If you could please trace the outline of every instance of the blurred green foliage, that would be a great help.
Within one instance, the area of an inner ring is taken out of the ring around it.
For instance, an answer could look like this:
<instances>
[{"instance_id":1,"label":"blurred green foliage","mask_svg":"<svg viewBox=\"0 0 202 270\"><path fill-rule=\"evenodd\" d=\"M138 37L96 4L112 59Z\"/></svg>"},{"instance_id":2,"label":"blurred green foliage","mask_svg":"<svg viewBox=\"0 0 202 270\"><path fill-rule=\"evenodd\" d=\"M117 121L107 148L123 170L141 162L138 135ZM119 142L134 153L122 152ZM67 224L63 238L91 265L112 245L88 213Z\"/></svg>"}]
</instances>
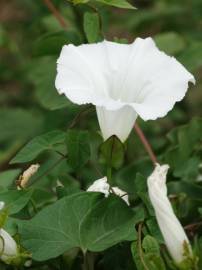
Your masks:
<instances>
[{"instance_id":1,"label":"blurred green foliage","mask_svg":"<svg viewBox=\"0 0 202 270\"><path fill-rule=\"evenodd\" d=\"M108 164L103 161L103 155L109 156L106 150L111 143L103 145L94 109L87 106L80 107L69 102L66 98L58 95L54 86L56 71L56 60L59 55L62 45L72 43L76 45L89 42L94 42L103 38L120 42L131 42L137 37L152 36L160 49L174 56L185 65L187 69L193 73L196 79L196 85L191 87L185 99L181 102L163 119L148 122L138 121L151 144L160 162L168 163L171 167L168 177L169 193L175 210L183 225L197 224L187 230L199 259L199 269L202 269L202 231L200 226L202 219L202 74L202 0L196 0L135 0L128 3L122 0L114 1L74 1L77 5L65 0L51 0L65 19L66 25L63 29L42 0L1 0L0 5L0 158L0 200L4 200L9 206L9 216L6 227L11 234L16 236L18 222L21 230L26 230L23 236L24 246L34 252L34 258L40 261L46 258L50 260L46 263L34 261L31 269L72 269L80 270L82 263L81 252L76 249L61 254L68 249L66 245L58 252L39 256L36 250L42 242L30 243L30 227L18 221L34 216L35 212L62 197L70 203L67 208L73 203L71 199L77 196L87 196L89 200L96 196L81 195L80 190L85 190L93 181L105 175ZM89 239L95 239L101 232L100 223L105 221L98 220L91 231L89 229L97 213L103 216L104 206L100 206L98 197L94 208L92 208L81 229L90 237L83 240L84 246L96 252L88 255L88 259L94 262L95 270L126 270L143 269L139 260L137 242L132 245L133 259L129 242L118 243L122 240L136 240L136 230L133 236L127 235L126 230L131 230L131 212L135 213L135 223L144 222L142 247L149 269L175 269L163 247L164 262L160 256L160 246L163 241L154 217L154 213L147 195L146 178L152 171L152 165L136 134L132 132L129 139L124 147L117 142L119 156L113 156L112 173L112 182L129 193L132 209L128 210L128 223L120 227L121 234L109 235L108 241L99 242L98 247L92 247ZM27 191L17 191L15 182L22 171L34 162L40 163L40 169L30 180L31 189ZM111 210L106 214L115 216L113 224L106 220L106 232L110 232L111 226L119 228L121 220L126 220L125 212L118 211L126 206L120 200L112 198L108 199L117 207L117 211ZM60 201L41 211L51 213L35 217L30 223L39 224L45 221L48 215L58 215ZM62 215L68 220L69 209L63 209ZM119 9L113 6L131 8L130 4L138 9ZM74 242L70 248L84 247ZM1 269L13 269L1 264ZM70 237L78 237L75 231ZM57 255L61 255L55 259L50 259ZM48 252L52 247L46 246ZM69 161L65 160L68 153ZM77 2L87 2L81 5ZM122 168L118 169L122 163Z\"/></svg>"}]
</instances>

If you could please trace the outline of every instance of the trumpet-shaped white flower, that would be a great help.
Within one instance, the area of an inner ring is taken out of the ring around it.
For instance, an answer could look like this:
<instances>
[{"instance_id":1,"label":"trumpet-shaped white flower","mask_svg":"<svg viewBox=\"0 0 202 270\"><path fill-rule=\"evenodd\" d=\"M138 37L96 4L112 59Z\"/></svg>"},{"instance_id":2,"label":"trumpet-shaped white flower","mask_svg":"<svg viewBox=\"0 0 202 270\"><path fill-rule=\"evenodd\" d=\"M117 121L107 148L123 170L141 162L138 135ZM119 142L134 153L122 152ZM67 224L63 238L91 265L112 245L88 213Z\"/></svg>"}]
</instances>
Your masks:
<instances>
[{"instance_id":1,"label":"trumpet-shaped white flower","mask_svg":"<svg viewBox=\"0 0 202 270\"><path fill-rule=\"evenodd\" d=\"M176 216L173 210L170 202L167 196L166 176L169 166L167 165L161 165L157 164L153 173L149 176L147 181L149 194L150 199L155 211L157 221L165 241L167 247L170 254L176 263L182 262L185 258L185 247L188 247L189 252L191 256L192 254L191 245L190 247L189 241L182 226Z\"/></svg>"},{"instance_id":2,"label":"trumpet-shaped white flower","mask_svg":"<svg viewBox=\"0 0 202 270\"><path fill-rule=\"evenodd\" d=\"M113 193L120 197L129 205L129 201L128 194L124 191L117 187L111 187L110 189L110 186L107 181L107 177L104 177L95 181L94 182L87 190L88 191L96 192L100 192L106 195L104 196L107 197L111 194L109 193Z\"/></svg>"},{"instance_id":3,"label":"trumpet-shaped white flower","mask_svg":"<svg viewBox=\"0 0 202 270\"><path fill-rule=\"evenodd\" d=\"M3 262L8 263L9 263L10 259L16 257L18 253L17 245L14 239L4 230L0 228L0 258ZM4 202L0 202L0 212L4 207L5 206Z\"/></svg>"},{"instance_id":4,"label":"trumpet-shaped white flower","mask_svg":"<svg viewBox=\"0 0 202 270\"><path fill-rule=\"evenodd\" d=\"M60 56L57 62L57 74L55 86L60 94L64 94L73 102L77 104L85 104L90 103L95 104L99 123L104 140L113 135L117 135L121 141L125 141L131 131L136 119L138 115L145 120L152 120L166 115L168 111L172 109L175 103L183 98L187 90L189 81L194 82L194 78L175 58L168 56L157 48L153 40L149 38L144 39L138 38L131 44L122 44L106 41L94 44L87 44L78 46L70 45L65 45L62 49Z\"/></svg>"}]
</instances>

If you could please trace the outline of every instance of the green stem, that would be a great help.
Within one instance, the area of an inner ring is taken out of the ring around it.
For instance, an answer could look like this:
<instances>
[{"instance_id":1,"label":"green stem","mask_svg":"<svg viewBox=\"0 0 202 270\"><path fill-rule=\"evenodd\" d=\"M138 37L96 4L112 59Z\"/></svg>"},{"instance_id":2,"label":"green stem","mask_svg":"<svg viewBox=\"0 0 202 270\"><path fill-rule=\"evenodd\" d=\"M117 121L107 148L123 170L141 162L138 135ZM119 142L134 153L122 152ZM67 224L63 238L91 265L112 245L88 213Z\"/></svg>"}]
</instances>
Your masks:
<instances>
[{"instance_id":1,"label":"green stem","mask_svg":"<svg viewBox=\"0 0 202 270\"><path fill-rule=\"evenodd\" d=\"M86 252L83 253L84 257L84 259L83 270L94 270L94 260L92 256L91 256L92 254L86 251Z\"/></svg>"},{"instance_id":2,"label":"green stem","mask_svg":"<svg viewBox=\"0 0 202 270\"><path fill-rule=\"evenodd\" d=\"M37 207L33 199L31 197L30 201L32 205L34 212L37 213L38 212Z\"/></svg>"},{"instance_id":3,"label":"green stem","mask_svg":"<svg viewBox=\"0 0 202 270\"><path fill-rule=\"evenodd\" d=\"M107 169L107 179L110 185L112 185L112 169L113 168L109 167Z\"/></svg>"}]
</instances>

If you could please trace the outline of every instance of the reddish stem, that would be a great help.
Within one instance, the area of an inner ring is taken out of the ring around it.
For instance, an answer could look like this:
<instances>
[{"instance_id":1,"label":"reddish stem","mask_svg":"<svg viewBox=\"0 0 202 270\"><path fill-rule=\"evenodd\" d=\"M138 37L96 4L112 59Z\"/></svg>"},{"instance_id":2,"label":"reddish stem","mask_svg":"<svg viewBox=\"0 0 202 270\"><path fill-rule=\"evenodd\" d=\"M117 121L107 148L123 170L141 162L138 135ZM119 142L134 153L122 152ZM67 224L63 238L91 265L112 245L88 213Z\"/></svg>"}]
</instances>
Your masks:
<instances>
[{"instance_id":1,"label":"reddish stem","mask_svg":"<svg viewBox=\"0 0 202 270\"><path fill-rule=\"evenodd\" d=\"M43 0L45 4L48 8L53 14L57 20L63 28L66 28L67 24L65 20L58 10L55 7L51 1L52 0Z\"/></svg>"},{"instance_id":2,"label":"reddish stem","mask_svg":"<svg viewBox=\"0 0 202 270\"><path fill-rule=\"evenodd\" d=\"M134 129L139 137L141 141L144 146L144 147L148 154L150 158L154 165L157 163L157 159L153 151L151 146L145 136L143 132L137 123L135 123L134 128Z\"/></svg>"}]
</instances>

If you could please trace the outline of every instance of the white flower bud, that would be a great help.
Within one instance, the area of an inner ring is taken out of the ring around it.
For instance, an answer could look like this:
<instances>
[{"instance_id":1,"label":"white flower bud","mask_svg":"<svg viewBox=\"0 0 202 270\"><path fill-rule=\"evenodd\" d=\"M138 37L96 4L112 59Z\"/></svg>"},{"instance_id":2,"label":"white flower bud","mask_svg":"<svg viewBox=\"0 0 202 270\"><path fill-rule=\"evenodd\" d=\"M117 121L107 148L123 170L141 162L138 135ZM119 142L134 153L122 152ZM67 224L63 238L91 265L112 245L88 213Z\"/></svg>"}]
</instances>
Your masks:
<instances>
[{"instance_id":1,"label":"white flower bud","mask_svg":"<svg viewBox=\"0 0 202 270\"><path fill-rule=\"evenodd\" d=\"M38 170L40 166L39 164L34 164L32 165L28 168L28 169L24 171L22 175L21 175L19 180L17 182L19 183L19 187L21 188L25 188L27 185L29 180Z\"/></svg>"},{"instance_id":2,"label":"white flower bud","mask_svg":"<svg viewBox=\"0 0 202 270\"><path fill-rule=\"evenodd\" d=\"M0 230L0 258L3 262L8 263L9 263L10 260L18 255L18 251L16 242L15 241L5 230L1 229Z\"/></svg>"},{"instance_id":3,"label":"white flower bud","mask_svg":"<svg viewBox=\"0 0 202 270\"><path fill-rule=\"evenodd\" d=\"M169 167L168 165L161 165L157 164L152 174L149 176L147 181L149 194L150 199L155 211L157 221L162 234L169 252L174 261L178 263L182 262L185 258L185 248L186 245L191 256L192 254L191 245L190 247L189 241L182 226L176 216L173 210L170 202L167 196L166 176L168 171Z\"/></svg>"},{"instance_id":4,"label":"white flower bud","mask_svg":"<svg viewBox=\"0 0 202 270\"><path fill-rule=\"evenodd\" d=\"M110 189L110 186L107 181L107 177L106 177L99 179L95 181L94 182L87 190L88 191L96 192L100 192L105 194L105 197L108 197L110 193L113 193L120 197L129 205L129 203L128 194L124 191L117 187L111 187Z\"/></svg>"},{"instance_id":5,"label":"white flower bud","mask_svg":"<svg viewBox=\"0 0 202 270\"><path fill-rule=\"evenodd\" d=\"M100 179L99 179L95 181L94 182L87 190L88 191L96 192L100 192L105 194L105 197L108 197L109 196L109 192L110 186L107 182L107 178L105 177Z\"/></svg>"}]
</instances>

